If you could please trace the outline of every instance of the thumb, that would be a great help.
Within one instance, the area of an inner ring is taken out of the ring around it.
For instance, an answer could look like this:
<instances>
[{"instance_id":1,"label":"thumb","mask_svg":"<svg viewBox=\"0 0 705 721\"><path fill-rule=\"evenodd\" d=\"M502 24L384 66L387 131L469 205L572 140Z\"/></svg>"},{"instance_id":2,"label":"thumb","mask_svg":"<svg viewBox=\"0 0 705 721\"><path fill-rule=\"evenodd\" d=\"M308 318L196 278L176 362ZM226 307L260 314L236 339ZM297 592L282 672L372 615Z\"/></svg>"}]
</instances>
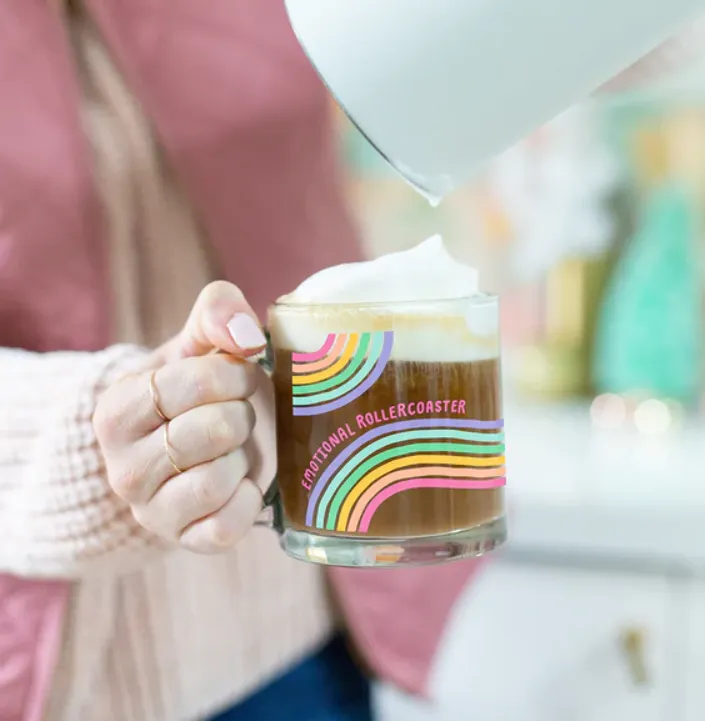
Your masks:
<instances>
[{"instance_id":1,"label":"thumb","mask_svg":"<svg viewBox=\"0 0 705 721\"><path fill-rule=\"evenodd\" d=\"M221 351L244 358L260 353L266 345L266 338L256 315L238 287L226 281L212 282L202 290L193 307L185 326L179 334L155 352L158 356L158 361L169 362L188 357L204 355L214 351Z\"/></svg>"}]
</instances>

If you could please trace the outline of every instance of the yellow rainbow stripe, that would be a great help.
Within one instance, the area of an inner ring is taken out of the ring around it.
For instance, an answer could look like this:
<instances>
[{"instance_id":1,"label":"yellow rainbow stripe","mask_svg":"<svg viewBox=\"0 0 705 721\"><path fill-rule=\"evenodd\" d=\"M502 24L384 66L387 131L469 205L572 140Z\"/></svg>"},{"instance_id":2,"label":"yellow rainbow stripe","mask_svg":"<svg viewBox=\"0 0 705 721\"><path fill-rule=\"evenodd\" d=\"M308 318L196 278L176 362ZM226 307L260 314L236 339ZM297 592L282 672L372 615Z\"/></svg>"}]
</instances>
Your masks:
<instances>
[{"instance_id":1,"label":"yellow rainbow stripe","mask_svg":"<svg viewBox=\"0 0 705 721\"><path fill-rule=\"evenodd\" d=\"M336 531L343 531L348 530L348 523L353 508L370 486L380 479L387 476L393 476L395 471L411 467L422 466L436 466L443 465L451 467L445 469L451 473L439 474L451 477L478 478L487 474L476 475L475 468L480 467L492 468L491 477L499 476L498 467L503 466L505 460L504 456L498 456L486 458L470 457L459 457L440 454L420 454L405 457L382 464L364 476L346 497L343 503L336 522ZM413 470L411 477L418 477L421 471L418 467ZM458 467L461 473L452 472L452 467ZM382 488L394 481L387 480L381 487Z\"/></svg>"},{"instance_id":2,"label":"yellow rainbow stripe","mask_svg":"<svg viewBox=\"0 0 705 721\"><path fill-rule=\"evenodd\" d=\"M304 386L325 381L337 375L345 368L352 358L359 344L359 335L354 333L349 335L340 335L331 351L331 355L316 363L310 364L293 364L294 373L291 381L294 386Z\"/></svg>"},{"instance_id":3,"label":"yellow rainbow stripe","mask_svg":"<svg viewBox=\"0 0 705 721\"><path fill-rule=\"evenodd\" d=\"M292 353L292 380L293 414L297 416L313 416L343 407L360 396L371 387L383 373L392 350L393 332L330 334L320 349L311 353Z\"/></svg>"}]
</instances>

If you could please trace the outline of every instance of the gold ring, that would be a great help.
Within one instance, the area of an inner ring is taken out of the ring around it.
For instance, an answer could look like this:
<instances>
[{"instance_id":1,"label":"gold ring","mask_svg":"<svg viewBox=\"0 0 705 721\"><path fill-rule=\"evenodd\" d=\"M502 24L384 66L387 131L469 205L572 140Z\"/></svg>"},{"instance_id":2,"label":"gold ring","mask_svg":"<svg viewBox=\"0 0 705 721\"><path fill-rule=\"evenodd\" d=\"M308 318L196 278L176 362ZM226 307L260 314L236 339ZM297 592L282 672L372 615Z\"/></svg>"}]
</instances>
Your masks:
<instances>
[{"instance_id":1,"label":"gold ring","mask_svg":"<svg viewBox=\"0 0 705 721\"><path fill-rule=\"evenodd\" d=\"M169 423L165 423L163 426L164 430L163 434L164 446L166 455L171 465L177 474L181 474L185 471L179 467L174 460L171 451L171 446L169 442L168 433Z\"/></svg>"},{"instance_id":2,"label":"gold ring","mask_svg":"<svg viewBox=\"0 0 705 721\"><path fill-rule=\"evenodd\" d=\"M160 406L160 401L158 391L155 382L155 378L156 370L151 372L149 379L149 390L154 410L163 421L168 422L170 419L165 415Z\"/></svg>"}]
</instances>

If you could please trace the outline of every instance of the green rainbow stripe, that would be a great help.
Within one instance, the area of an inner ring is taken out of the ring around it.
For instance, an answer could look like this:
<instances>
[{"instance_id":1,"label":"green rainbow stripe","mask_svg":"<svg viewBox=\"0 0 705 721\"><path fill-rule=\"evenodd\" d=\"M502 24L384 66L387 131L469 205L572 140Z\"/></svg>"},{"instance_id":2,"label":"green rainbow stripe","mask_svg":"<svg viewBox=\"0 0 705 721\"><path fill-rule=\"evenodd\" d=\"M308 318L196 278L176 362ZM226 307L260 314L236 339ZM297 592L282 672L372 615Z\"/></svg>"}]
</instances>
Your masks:
<instances>
[{"instance_id":1,"label":"green rainbow stripe","mask_svg":"<svg viewBox=\"0 0 705 721\"><path fill-rule=\"evenodd\" d=\"M327 338L322 348L311 354L292 354L292 375L293 415L318 415L344 406L359 397L374 384L381 375L391 354L393 339L393 332L374 332L332 335Z\"/></svg>"},{"instance_id":2,"label":"green rainbow stripe","mask_svg":"<svg viewBox=\"0 0 705 721\"><path fill-rule=\"evenodd\" d=\"M336 363L332 363L330 367L316 373L310 374L297 373L292 375L293 392L294 396L310 396L297 399L301 405L309 405L319 401L324 402L335 397L337 387L349 382L355 385L356 375L368 371L380 354L382 349L383 339L378 337L373 340L370 333L365 333L360 336L354 335L348 339L339 360L347 362L339 370ZM350 352L350 359L346 358Z\"/></svg>"},{"instance_id":3,"label":"green rainbow stripe","mask_svg":"<svg viewBox=\"0 0 705 721\"><path fill-rule=\"evenodd\" d=\"M307 510L307 526L341 532L365 532L375 511L383 501L401 491L416 488L494 488L504 485L504 435L502 431L480 432L484 429L500 429L503 421L479 421L456 419L418 419L387 424L366 433L332 462L312 489Z\"/></svg>"}]
</instances>

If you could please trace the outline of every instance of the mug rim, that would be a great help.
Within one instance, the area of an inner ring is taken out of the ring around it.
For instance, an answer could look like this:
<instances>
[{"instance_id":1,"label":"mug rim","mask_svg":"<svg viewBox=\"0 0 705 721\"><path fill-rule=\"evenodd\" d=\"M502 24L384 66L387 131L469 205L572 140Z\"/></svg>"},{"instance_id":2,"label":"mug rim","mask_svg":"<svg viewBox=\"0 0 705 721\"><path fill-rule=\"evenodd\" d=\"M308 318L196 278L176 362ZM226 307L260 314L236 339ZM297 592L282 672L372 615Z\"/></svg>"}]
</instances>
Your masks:
<instances>
[{"instance_id":1,"label":"mug rim","mask_svg":"<svg viewBox=\"0 0 705 721\"><path fill-rule=\"evenodd\" d=\"M488 293L476 293L471 295L432 299L425 299L394 301L382 301L360 302L343 301L311 302L287 301L287 296L281 297L271 304L271 308L295 311L303 311L327 308L337 310L392 310L397 308L408 309L450 305L465 303L475 306L493 305L499 303L499 295Z\"/></svg>"}]
</instances>

